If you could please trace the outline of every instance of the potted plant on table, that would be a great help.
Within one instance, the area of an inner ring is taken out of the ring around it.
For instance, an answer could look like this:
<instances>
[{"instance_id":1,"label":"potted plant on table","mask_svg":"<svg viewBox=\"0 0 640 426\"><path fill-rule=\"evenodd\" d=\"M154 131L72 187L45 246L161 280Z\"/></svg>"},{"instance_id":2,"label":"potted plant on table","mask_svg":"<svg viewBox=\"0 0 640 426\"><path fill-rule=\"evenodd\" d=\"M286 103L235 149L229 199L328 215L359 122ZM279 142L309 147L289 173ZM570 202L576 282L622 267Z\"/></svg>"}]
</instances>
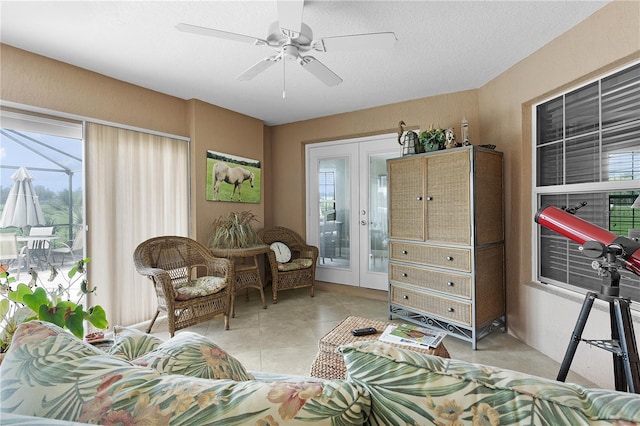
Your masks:
<instances>
[{"instance_id":1,"label":"potted plant on table","mask_svg":"<svg viewBox=\"0 0 640 426\"><path fill-rule=\"evenodd\" d=\"M87 321L96 328L103 330L109 326L104 309L99 305L91 307L86 310L80 302L85 295L96 292L96 288L90 289L86 277L86 264L91 260L87 258L79 261L72 267L66 275L61 275L65 283L59 283L56 288L46 289L42 284L35 269L30 270L31 281L27 284L21 283L15 285L16 279L8 274L6 265L2 265L0 276L0 324L4 327L0 334L0 353L6 352L10 345L13 334L19 325L23 322L35 319L50 322L68 330L77 337L81 339L85 337L84 321ZM50 282L54 281L61 271L55 266L51 266ZM71 290L79 285L78 301L72 301Z\"/></svg>"},{"instance_id":2,"label":"potted plant on table","mask_svg":"<svg viewBox=\"0 0 640 426\"><path fill-rule=\"evenodd\" d=\"M262 242L250 223L257 220L256 216L249 211L244 211L239 213L233 212L226 216L221 216L212 222L209 243L209 248L214 249L236 249L253 247L262 244Z\"/></svg>"}]
</instances>

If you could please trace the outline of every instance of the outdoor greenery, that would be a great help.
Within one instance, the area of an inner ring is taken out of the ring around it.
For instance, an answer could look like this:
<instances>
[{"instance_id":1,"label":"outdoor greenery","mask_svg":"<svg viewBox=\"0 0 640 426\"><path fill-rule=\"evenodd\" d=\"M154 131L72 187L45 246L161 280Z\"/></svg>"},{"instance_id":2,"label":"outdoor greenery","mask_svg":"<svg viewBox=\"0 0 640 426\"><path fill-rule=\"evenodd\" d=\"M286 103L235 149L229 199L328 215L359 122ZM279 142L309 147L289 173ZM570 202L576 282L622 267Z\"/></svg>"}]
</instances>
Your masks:
<instances>
[{"instance_id":1,"label":"outdoor greenery","mask_svg":"<svg viewBox=\"0 0 640 426\"><path fill-rule=\"evenodd\" d=\"M8 348L15 330L20 323L34 319L50 322L68 330L80 339L84 338L84 320L88 322L98 329L106 329L109 325L103 308L99 304L86 310L81 303L86 294L95 293L96 288L90 289L86 277L86 264L91 260L87 258L77 262L63 278L64 283L59 283L52 288L47 289L38 277L38 271L30 270L31 281L27 284L23 283L16 284L16 279L7 272L8 266L2 265L0 276L0 324L3 328L0 332L0 352L5 352ZM61 272L57 267L51 266L50 282L54 281ZM74 302L70 291L79 287L77 298Z\"/></svg>"}]
</instances>

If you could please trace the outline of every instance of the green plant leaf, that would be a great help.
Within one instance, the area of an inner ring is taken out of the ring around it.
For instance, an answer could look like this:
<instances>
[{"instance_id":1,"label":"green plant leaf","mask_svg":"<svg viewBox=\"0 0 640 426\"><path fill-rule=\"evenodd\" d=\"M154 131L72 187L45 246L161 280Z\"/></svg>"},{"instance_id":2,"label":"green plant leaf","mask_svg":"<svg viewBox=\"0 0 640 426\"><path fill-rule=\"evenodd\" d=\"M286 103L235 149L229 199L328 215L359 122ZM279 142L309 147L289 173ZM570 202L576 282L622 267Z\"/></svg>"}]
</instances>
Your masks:
<instances>
[{"instance_id":1,"label":"green plant leaf","mask_svg":"<svg viewBox=\"0 0 640 426\"><path fill-rule=\"evenodd\" d=\"M84 320L83 309L82 305L79 305L74 308L68 307L65 310L65 320L64 324L77 338L82 339L84 338L84 326L83 322Z\"/></svg>"},{"instance_id":2,"label":"green plant leaf","mask_svg":"<svg viewBox=\"0 0 640 426\"><path fill-rule=\"evenodd\" d=\"M20 283L22 284L18 284L17 289L14 291L10 291L8 296L10 300L15 302L18 303L24 304L24 300L23 299L24 295L33 293L30 287L25 284Z\"/></svg>"},{"instance_id":3,"label":"green plant leaf","mask_svg":"<svg viewBox=\"0 0 640 426\"><path fill-rule=\"evenodd\" d=\"M88 312L85 313L84 318L90 322L94 326L99 329L104 329L108 328L109 324L106 317L106 313L103 308L99 305L89 308Z\"/></svg>"},{"instance_id":4,"label":"green plant leaf","mask_svg":"<svg viewBox=\"0 0 640 426\"><path fill-rule=\"evenodd\" d=\"M38 319L52 323L62 328L66 327L65 326L65 309L61 309L56 307L49 308L46 304L42 304L37 310L38 314Z\"/></svg>"},{"instance_id":5,"label":"green plant leaf","mask_svg":"<svg viewBox=\"0 0 640 426\"><path fill-rule=\"evenodd\" d=\"M10 309L10 303L8 299L3 299L1 300L0 301L0 318L4 319L4 318L8 313Z\"/></svg>"},{"instance_id":6,"label":"green plant leaf","mask_svg":"<svg viewBox=\"0 0 640 426\"><path fill-rule=\"evenodd\" d=\"M49 306L49 302L46 291L42 288L38 287L33 293L27 293L22 296L23 303L33 311L38 313L42 305L48 308ZM29 292L32 290L25 285Z\"/></svg>"}]
</instances>

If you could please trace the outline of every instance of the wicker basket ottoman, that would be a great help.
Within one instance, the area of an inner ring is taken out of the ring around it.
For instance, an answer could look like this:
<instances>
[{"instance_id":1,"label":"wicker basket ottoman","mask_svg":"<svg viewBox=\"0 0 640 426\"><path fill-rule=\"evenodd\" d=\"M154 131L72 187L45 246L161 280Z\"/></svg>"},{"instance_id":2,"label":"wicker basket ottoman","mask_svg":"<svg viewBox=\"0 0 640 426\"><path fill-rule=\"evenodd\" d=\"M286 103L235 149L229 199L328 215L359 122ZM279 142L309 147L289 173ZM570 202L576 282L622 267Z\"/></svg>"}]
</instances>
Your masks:
<instances>
[{"instance_id":1,"label":"wicker basket ottoman","mask_svg":"<svg viewBox=\"0 0 640 426\"><path fill-rule=\"evenodd\" d=\"M319 351L312 365L310 375L314 377L325 379L346 379L346 368L343 357L337 350L339 346L357 341L372 340L376 340L385 329L392 323L353 316L349 316L323 337L319 343ZM386 343L394 346L419 352L442 357L449 358L450 356L443 344L433 349L429 348L421 349L402 345L398 345L391 343ZM357 336L352 336L351 329L374 327L379 332L375 335Z\"/></svg>"}]
</instances>

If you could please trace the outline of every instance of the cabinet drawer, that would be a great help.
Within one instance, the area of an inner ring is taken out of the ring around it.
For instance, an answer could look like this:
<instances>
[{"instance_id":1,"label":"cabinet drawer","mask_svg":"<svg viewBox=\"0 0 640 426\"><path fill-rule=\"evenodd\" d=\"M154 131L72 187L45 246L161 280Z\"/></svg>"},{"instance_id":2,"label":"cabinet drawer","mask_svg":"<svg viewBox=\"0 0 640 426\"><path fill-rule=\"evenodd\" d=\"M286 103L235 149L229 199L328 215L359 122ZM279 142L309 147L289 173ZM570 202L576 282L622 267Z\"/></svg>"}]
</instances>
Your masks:
<instances>
[{"instance_id":1,"label":"cabinet drawer","mask_svg":"<svg viewBox=\"0 0 640 426\"><path fill-rule=\"evenodd\" d=\"M391 293L391 303L408 307L408 308L417 310L452 321L462 324L470 326L472 314L471 303L460 302L426 293L411 290L403 287L399 287L392 284L390 287Z\"/></svg>"},{"instance_id":2,"label":"cabinet drawer","mask_svg":"<svg viewBox=\"0 0 640 426\"><path fill-rule=\"evenodd\" d=\"M389 266L390 270L389 276L391 281L409 284L417 287L429 289L452 295L468 298L471 299L471 277L462 275L446 273L391 263Z\"/></svg>"},{"instance_id":3,"label":"cabinet drawer","mask_svg":"<svg viewBox=\"0 0 640 426\"><path fill-rule=\"evenodd\" d=\"M470 250L445 247L439 247L399 242L390 242L390 259L400 261L439 267L467 272L471 272L471 255Z\"/></svg>"}]
</instances>

